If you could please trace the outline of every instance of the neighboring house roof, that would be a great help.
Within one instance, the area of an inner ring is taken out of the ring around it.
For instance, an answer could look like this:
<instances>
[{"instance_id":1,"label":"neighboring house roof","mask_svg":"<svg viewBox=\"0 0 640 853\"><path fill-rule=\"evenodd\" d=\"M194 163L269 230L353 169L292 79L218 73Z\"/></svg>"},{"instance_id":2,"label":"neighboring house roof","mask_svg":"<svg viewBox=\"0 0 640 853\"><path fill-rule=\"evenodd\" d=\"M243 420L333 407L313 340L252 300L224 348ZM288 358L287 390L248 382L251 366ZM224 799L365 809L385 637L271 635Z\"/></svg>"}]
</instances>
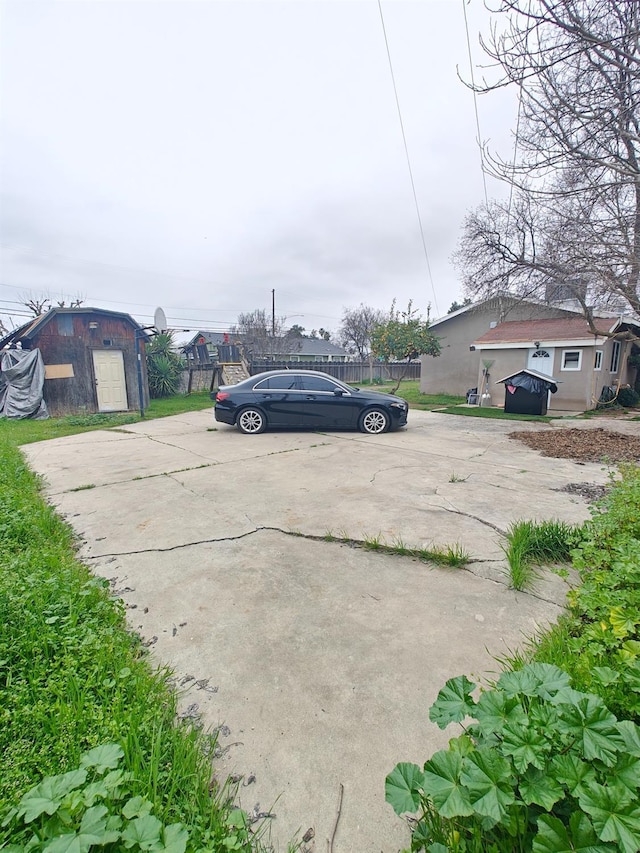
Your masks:
<instances>
[{"instance_id":1,"label":"neighboring house roof","mask_svg":"<svg viewBox=\"0 0 640 853\"><path fill-rule=\"evenodd\" d=\"M270 354L281 355L300 355L304 356L329 355L347 356L348 354L343 348L321 338L313 338L285 336L270 346ZM198 332L189 342L181 348L185 349L195 346L202 337L206 343L216 346L226 343L233 343L239 340L242 341L243 336L227 333L225 342L225 333L209 332Z\"/></svg>"},{"instance_id":2,"label":"neighboring house roof","mask_svg":"<svg viewBox=\"0 0 640 853\"><path fill-rule=\"evenodd\" d=\"M594 345L602 342L601 337L594 335L584 317L577 316L552 319L544 319L520 321L506 321L499 324L474 341L474 345L479 348L495 348L521 345L532 346L536 341L543 347L569 343L587 345ZM612 333L620 323L620 319L598 317L593 320L602 337Z\"/></svg>"},{"instance_id":3,"label":"neighboring house roof","mask_svg":"<svg viewBox=\"0 0 640 853\"><path fill-rule=\"evenodd\" d=\"M208 332L198 331L190 340L183 344L181 348L184 349L195 346L200 340L202 338L205 343L214 345L215 346L225 344L225 334L227 338L227 343L231 341L232 337L229 333L217 332Z\"/></svg>"},{"instance_id":4,"label":"neighboring house roof","mask_svg":"<svg viewBox=\"0 0 640 853\"><path fill-rule=\"evenodd\" d=\"M11 332L0 340L0 349L13 342L21 340L27 340L33 337L49 322L56 316L63 314L77 315L82 314L100 314L115 318L120 318L130 323L134 329L142 331L142 327L128 314L104 309L81 306L73 308L52 307L45 313L29 321ZM147 339L146 333L141 339Z\"/></svg>"},{"instance_id":5,"label":"neighboring house roof","mask_svg":"<svg viewBox=\"0 0 640 853\"><path fill-rule=\"evenodd\" d=\"M294 354L305 355L349 355L343 348L323 339L317 338L303 338L289 338L288 341L294 344L300 344L299 348L286 351Z\"/></svg>"}]
</instances>

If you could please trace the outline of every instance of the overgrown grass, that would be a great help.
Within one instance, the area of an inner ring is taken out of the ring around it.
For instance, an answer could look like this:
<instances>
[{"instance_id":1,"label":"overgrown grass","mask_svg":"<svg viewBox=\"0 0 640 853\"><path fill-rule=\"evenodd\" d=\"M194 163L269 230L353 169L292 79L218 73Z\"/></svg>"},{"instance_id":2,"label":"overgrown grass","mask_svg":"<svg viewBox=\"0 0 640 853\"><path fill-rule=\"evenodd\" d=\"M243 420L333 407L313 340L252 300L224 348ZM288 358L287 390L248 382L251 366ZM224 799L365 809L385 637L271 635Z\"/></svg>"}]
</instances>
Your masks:
<instances>
[{"instance_id":1,"label":"overgrown grass","mask_svg":"<svg viewBox=\"0 0 640 853\"><path fill-rule=\"evenodd\" d=\"M555 563L567 563L570 559L571 550L578 538L577 528L560 521L547 521L537 522L522 520L512 524L507 532L506 541L503 547L509 567L512 588L522 590L530 587L537 573L537 567Z\"/></svg>"},{"instance_id":2,"label":"overgrown grass","mask_svg":"<svg viewBox=\"0 0 640 853\"><path fill-rule=\"evenodd\" d=\"M444 414L459 415L469 417L523 421L534 421L546 423L555 419L551 416L534 415L507 413L500 408L488 407L468 406L453 405L437 409L439 414Z\"/></svg>"},{"instance_id":3,"label":"overgrown grass","mask_svg":"<svg viewBox=\"0 0 640 853\"><path fill-rule=\"evenodd\" d=\"M122 426L139 423L142 419L138 413L129 412L125 413L100 413L80 415L70 415L65 417L42 420L33 420L29 419L17 420L4 418L0 419L0 443L7 442L14 445L19 445L99 429ZM178 395L174 397L152 400L145 412L145 420L149 420L186 412L212 408L213 404L208 392L199 392L188 395Z\"/></svg>"},{"instance_id":4,"label":"overgrown grass","mask_svg":"<svg viewBox=\"0 0 640 853\"><path fill-rule=\"evenodd\" d=\"M195 849L225 850L224 839L228 837L229 792L222 789L211 795L213 739L193 725L176 721L177 699L166 670L154 671L137 636L127 630L123 605L109 593L108 582L96 578L75 558L73 532L39 496L38 482L5 432L0 437L0 753L3 762L0 777L0 813L13 804L43 776L62 773L76 767L83 752L102 743L117 742L124 748L126 768L134 773L130 791L152 801L155 815L165 823L180 822L188 826ZM24 434L9 430L14 442L24 440ZM232 849L249 851L249 843ZM47 428L47 422L31 425Z\"/></svg>"},{"instance_id":5,"label":"overgrown grass","mask_svg":"<svg viewBox=\"0 0 640 853\"><path fill-rule=\"evenodd\" d=\"M572 565L580 573L581 585L569 593L567 616L529 648L531 660L554 663L569 673L577 688L600 695L616 715L640 721L640 466L626 465L621 468L622 477L614 482L609 492L593 509L592 518L582 526L579 538L571 553Z\"/></svg>"},{"instance_id":6,"label":"overgrown grass","mask_svg":"<svg viewBox=\"0 0 640 853\"><path fill-rule=\"evenodd\" d=\"M420 392L420 384L419 380L408 380L402 382L395 394L408 402L411 408L425 410L431 410L445 406L457 405L466 402L463 396L444 394L424 394ZM381 384L375 384L371 386L372 390L388 393L393 389L395 383L385 383Z\"/></svg>"},{"instance_id":7,"label":"overgrown grass","mask_svg":"<svg viewBox=\"0 0 640 853\"><path fill-rule=\"evenodd\" d=\"M399 537L390 543L386 542L381 534L367 535L362 539L356 539L350 536L344 531L334 534L329 530L322 539L326 541L347 544L355 548L413 558L443 566L456 567L463 567L470 561L470 556L459 543L447 547L418 548L408 547Z\"/></svg>"}]
</instances>

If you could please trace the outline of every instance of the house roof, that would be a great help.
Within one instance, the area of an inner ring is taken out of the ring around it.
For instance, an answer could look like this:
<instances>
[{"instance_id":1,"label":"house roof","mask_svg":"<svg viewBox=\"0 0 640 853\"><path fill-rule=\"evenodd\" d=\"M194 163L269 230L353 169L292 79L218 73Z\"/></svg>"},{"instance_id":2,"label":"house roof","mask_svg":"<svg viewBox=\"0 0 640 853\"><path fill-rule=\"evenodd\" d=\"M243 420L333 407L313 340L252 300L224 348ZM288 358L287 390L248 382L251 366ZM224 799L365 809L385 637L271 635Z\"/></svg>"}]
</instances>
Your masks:
<instances>
[{"instance_id":1,"label":"house roof","mask_svg":"<svg viewBox=\"0 0 640 853\"><path fill-rule=\"evenodd\" d=\"M329 341L319 338L285 336L280 338L279 342L270 348L275 355L309 355L313 356L320 355L347 355L346 350ZM209 332L198 332L182 349L194 346L201 337L208 343L216 346L224 344L225 333ZM233 343L238 340L242 341L243 336L226 333L228 343Z\"/></svg>"},{"instance_id":2,"label":"house roof","mask_svg":"<svg viewBox=\"0 0 640 853\"><path fill-rule=\"evenodd\" d=\"M594 344L597 338L591 330L586 319L582 316L519 321L506 321L495 326L475 341L474 345L488 348L493 345L520 344L525 343L530 346L535 342L539 342L541 346L549 346L560 343L581 341L587 344ZM594 321L599 332L603 335L610 334L620 323L619 319L596 317Z\"/></svg>"},{"instance_id":3,"label":"house roof","mask_svg":"<svg viewBox=\"0 0 640 853\"><path fill-rule=\"evenodd\" d=\"M341 347L323 339L317 338L309 338L308 337L288 339L300 344L300 348L293 351L303 355L347 355L346 351Z\"/></svg>"},{"instance_id":4,"label":"house roof","mask_svg":"<svg viewBox=\"0 0 640 853\"><path fill-rule=\"evenodd\" d=\"M121 318L130 323L136 330L142 330L142 326L127 313L112 311L104 309L81 306L73 308L52 307L45 313L29 321L11 332L0 340L0 349L13 342L30 339L56 316L63 314L71 315L86 314L95 314L106 315L115 318ZM145 333L144 339L148 339Z\"/></svg>"},{"instance_id":5,"label":"house roof","mask_svg":"<svg viewBox=\"0 0 640 853\"><path fill-rule=\"evenodd\" d=\"M548 308L553 306L546 302L528 297L527 298L505 292L497 292L496 294L485 299L466 305L459 309L434 320L430 324L431 329L452 319L468 313L472 313L485 305L500 301L521 305L519 304L529 305L533 307L543 307ZM554 306L569 314L578 314L581 313L565 306Z\"/></svg>"}]
</instances>

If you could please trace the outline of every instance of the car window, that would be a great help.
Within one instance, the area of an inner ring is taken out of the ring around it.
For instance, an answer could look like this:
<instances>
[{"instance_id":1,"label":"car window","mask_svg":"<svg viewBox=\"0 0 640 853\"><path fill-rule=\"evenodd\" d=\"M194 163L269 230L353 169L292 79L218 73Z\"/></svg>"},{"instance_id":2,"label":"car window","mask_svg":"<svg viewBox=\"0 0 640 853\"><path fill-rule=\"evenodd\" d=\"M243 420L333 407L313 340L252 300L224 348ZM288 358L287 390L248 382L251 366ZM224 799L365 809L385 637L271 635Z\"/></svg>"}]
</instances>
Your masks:
<instances>
[{"instance_id":1,"label":"car window","mask_svg":"<svg viewBox=\"0 0 640 853\"><path fill-rule=\"evenodd\" d=\"M300 379L303 390L310 391L319 391L333 393L337 390L343 390L338 386L329 380L322 377L314 376L309 375L309 376L302 375Z\"/></svg>"},{"instance_id":2,"label":"car window","mask_svg":"<svg viewBox=\"0 0 640 853\"><path fill-rule=\"evenodd\" d=\"M282 375L273 377L269 377L261 381L254 386L254 390L260 391L263 390L288 390L297 388L296 376L294 374L290 375Z\"/></svg>"}]
</instances>

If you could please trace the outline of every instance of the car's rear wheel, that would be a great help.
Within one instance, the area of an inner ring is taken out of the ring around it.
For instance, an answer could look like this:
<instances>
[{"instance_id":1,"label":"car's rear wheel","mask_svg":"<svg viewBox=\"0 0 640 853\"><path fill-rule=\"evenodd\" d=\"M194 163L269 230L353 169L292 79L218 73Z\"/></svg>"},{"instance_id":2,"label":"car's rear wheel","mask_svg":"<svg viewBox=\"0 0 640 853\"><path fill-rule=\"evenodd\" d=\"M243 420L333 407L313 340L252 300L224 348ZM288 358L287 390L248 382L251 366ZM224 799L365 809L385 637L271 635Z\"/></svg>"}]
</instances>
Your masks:
<instances>
[{"instance_id":1,"label":"car's rear wheel","mask_svg":"<svg viewBox=\"0 0 640 853\"><path fill-rule=\"evenodd\" d=\"M359 425L360 431L369 434L380 434L388 431L390 424L390 418L382 409L367 409L360 418Z\"/></svg>"},{"instance_id":2,"label":"car's rear wheel","mask_svg":"<svg viewBox=\"0 0 640 853\"><path fill-rule=\"evenodd\" d=\"M257 434L261 433L266 429L267 423L266 417L260 409L249 407L241 410L236 419L236 424L239 431L245 434Z\"/></svg>"}]
</instances>

